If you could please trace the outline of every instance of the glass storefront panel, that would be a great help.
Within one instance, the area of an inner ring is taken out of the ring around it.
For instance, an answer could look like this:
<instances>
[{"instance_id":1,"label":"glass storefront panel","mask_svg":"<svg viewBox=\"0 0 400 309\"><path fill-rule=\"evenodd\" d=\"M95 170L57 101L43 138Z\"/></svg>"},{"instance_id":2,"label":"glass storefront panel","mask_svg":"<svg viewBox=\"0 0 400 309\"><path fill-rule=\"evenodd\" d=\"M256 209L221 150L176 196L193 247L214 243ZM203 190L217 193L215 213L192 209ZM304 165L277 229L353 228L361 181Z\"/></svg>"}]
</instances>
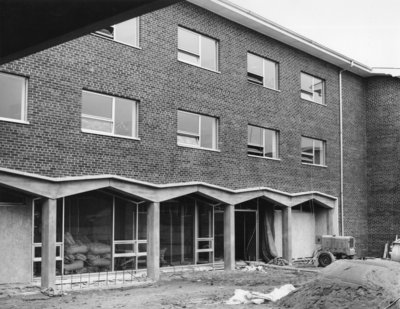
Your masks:
<instances>
[{"instance_id":1,"label":"glass storefront panel","mask_svg":"<svg viewBox=\"0 0 400 309\"><path fill-rule=\"evenodd\" d=\"M194 238L194 201L181 199L179 202L170 202L162 203L160 210L160 262L161 266L169 266L193 264Z\"/></svg>"}]
</instances>

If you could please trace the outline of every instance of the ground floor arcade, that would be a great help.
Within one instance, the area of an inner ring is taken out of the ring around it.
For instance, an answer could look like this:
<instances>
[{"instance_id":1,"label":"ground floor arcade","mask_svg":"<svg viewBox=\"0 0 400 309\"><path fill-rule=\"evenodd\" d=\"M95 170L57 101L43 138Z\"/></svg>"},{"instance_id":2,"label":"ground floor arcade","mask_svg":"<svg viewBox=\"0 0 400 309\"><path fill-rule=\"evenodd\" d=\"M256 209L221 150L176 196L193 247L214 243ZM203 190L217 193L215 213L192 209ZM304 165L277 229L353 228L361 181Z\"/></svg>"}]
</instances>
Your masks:
<instances>
[{"instance_id":1,"label":"ground floor arcade","mask_svg":"<svg viewBox=\"0 0 400 309\"><path fill-rule=\"evenodd\" d=\"M156 185L118 177L107 176L54 179L2 170L0 174L0 225L2 237L0 241L0 260L3 266L0 270L0 283L40 280L43 287L54 286L58 277L73 274L116 273L128 270L136 272L146 272L148 277L157 280L163 268L221 264L227 269L233 269L236 260L267 260L277 256L288 259L311 256L315 248L315 235L337 233L337 200L333 197L317 192L307 192L292 194L265 188L232 190L203 183Z\"/></svg>"}]
</instances>

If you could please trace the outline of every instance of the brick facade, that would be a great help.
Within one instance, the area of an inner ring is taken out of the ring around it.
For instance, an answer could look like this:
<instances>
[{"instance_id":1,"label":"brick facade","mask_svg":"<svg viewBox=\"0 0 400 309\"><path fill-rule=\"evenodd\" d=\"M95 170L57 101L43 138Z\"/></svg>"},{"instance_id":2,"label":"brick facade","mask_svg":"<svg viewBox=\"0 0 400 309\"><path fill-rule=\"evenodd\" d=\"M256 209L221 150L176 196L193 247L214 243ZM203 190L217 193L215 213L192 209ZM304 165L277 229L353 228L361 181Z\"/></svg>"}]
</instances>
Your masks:
<instances>
[{"instance_id":1,"label":"brick facade","mask_svg":"<svg viewBox=\"0 0 400 309\"><path fill-rule=\"evenodd\" d=\"M95 35L88 35L10 63L0 67L0 71L23 75L29 77L28 100L28 125L0 121L0 167L54 177L111 174L159 184L194 181L200 181L234 189L264 186L288 192L317 191L339 197L340 190L339 99L339 68L333 65L188 3L181 3L141 16L140 49L114 42ZM372 128L368 120L378 107L380 78L366 82L361 77L343 72L345 189L344 194L345 233L356 237L358 254L365 255L368 250L367 234L377 228L371 219L368 227L367 196L367 136ZM139 100L139 140L119 138L81 132L81 99L82 89ZM218 152L177 146L177 109L218 117L219 123ZM183 26L216 39L219 43L219 72L214 72L177 61L177 25ZM280 161L247 156L247 127L248 123L280 131ZM280 91L272 90L247 82L247 51L279 62ZM302 165L300 142L302 135L325 140L327 145L326 167ZM300 72L306 72L326 81L326 106L300 99ZM368 91L368 112L366 115L365 90L370 86L377 90ZM369 175L381 173L369 164ZM368 137L369 150L375 141L372 135Z\"/></svg>"}]
</instances>

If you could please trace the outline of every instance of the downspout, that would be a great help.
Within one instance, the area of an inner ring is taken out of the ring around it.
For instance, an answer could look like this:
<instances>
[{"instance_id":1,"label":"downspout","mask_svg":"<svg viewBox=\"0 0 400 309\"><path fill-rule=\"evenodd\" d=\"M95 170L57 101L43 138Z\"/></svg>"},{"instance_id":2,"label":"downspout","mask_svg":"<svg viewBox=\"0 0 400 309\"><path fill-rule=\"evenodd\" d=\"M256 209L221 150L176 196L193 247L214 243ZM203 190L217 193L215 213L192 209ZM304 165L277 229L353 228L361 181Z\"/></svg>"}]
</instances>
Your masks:
<instances>
[{"instance_id":1,"label":"downspout","mask_svg":"<svg viewBox=\"0 0 400 309\"><path fill-rule=\"evenodd\" d=\"M340 199L341 221L341 228L340 235L344 237L344 172L343 143L343 100L342 77L342 73L348 70L344 69L341 69L339 73L339 116L340 126L339 130L340 138ZM353 67L354 64L352 60L350 63L350 67Z\"/></svg>"}]
</instances>

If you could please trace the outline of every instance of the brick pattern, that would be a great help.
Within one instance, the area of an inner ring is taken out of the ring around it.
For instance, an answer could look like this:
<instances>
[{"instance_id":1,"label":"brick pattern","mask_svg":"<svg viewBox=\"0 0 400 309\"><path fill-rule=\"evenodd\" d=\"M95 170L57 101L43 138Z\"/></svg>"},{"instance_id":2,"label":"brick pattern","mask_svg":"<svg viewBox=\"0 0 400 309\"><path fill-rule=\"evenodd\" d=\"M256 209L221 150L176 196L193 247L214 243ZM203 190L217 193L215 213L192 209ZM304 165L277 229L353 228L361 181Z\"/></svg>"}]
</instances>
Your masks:
<instances>
[{"instance_id":1,"label":"brick pattern","mask_svg":"<svg viewBox=\"0 0 400 309\"><path fill-rule=\"evenodd\" d=\"M368 230L370 250L371 254L379 255L383 254L384 246L387 241L393 241L397 235L400 235L400 206L399 208L400 194L399 186L400 182L400 162L399 157L400 149L400 145L399 141L400 137L400 80L388 77L368 78L367 85L368 94L367 99L367 123L368 175L368 194L369 228Z\"/></svg>"},{"instance_id":2,"label":"brick pattern","mask_svg":"<svg viewBox=\"0 0 400 309\"><path fill-rule=\"evenodd\" d=\"M339 197L340 188L339 115L339 93L338 68L321 60L250 30L193 5L183 2L143 16L141 20L141 49L134 48L93 35L88 35L2 66L0 70L29 76L28 125L0 121L0 166L53 177L104 174L115 174L155 183L201 181L236 189L264 186L291 192L316 190ZM366 251L365 235L367 231L365 211L366 207L366 180L364 171L366 154L365 139L364 87L362 79L346 73L345 130L346 185L345 200L346 232L356 235L362 248ZM139 141L91 134L81 132L81 89L86 89L132 99L139 100ZM219 118L219 152L187 148L177 146L177 109L208 115ZM183 26L219 40L219 72L214 72L177 61L177 25ZM280 130L280 160L247 157L247 124ZM247 51L279 62L280 90L275 91L247 82ZM326 140L327 146L327 167L301 165L300 135ZM300 71L326 80L326 106L300 99Z\"/></svg>"}]
</instances>

